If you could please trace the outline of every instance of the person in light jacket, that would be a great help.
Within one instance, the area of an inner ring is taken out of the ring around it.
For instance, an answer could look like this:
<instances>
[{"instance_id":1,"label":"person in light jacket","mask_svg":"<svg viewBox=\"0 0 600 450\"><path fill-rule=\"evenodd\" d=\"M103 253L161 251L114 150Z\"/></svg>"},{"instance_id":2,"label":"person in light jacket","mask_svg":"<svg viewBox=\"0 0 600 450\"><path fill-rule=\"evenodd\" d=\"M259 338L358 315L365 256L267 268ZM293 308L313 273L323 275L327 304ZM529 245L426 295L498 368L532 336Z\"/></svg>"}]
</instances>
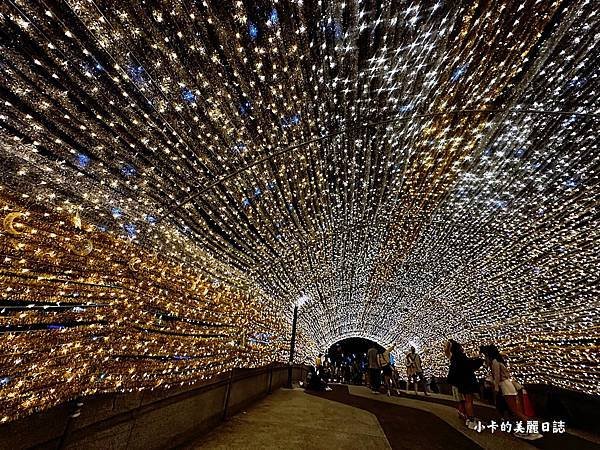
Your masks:
<instances>
[{"instance_id":1,"label":"person in light jacket","mask_svg":"<svg viewBox=\"0 0 600 450\"><path fill-rule=\"evenodd\" d=\"M424 395L428 396L425 378L424 378L420 355L416 351L415 347L411 345L410 352L406 356L406 363L408 380L407 391L410 384L414 383L415 394L418 394L418 380L422 384Z\"/></svg>"}]
</instances>

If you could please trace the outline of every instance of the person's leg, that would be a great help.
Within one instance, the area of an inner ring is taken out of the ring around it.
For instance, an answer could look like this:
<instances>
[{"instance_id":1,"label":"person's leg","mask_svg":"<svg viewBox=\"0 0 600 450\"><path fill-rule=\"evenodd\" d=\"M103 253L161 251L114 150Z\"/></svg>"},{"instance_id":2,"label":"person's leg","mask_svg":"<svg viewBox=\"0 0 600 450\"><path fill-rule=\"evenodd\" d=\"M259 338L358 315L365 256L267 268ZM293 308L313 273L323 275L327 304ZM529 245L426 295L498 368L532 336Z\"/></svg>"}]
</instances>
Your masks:
<instances>
[{"instance_id":1,"label":"person's leg","mask_svg":"<svg viewBox=\"0 0 600 450\"><path fill-rule=\"evenodd\" d=\"M454 398L457 402L456 406L458 413L460 419L465 420L466 420L464 396L461 394L456 386L451 386L453 399Z\"/></svg>"},{"instance_id":2,"label":"person's leg","mask_svg":"<svg viewBox=\"0 0 600 450\"><path fill-rule=\"evenodd\" d=\"M378 391L377 369L370 368L369 371L369 376L371 389L374 393Z\"/></svg>"},{"instance_id":3,"label":"person's leg","mask_svg":"<svg viewBox=\"0 0 600 450\"><path fill-rule=\"evenodd\" d=\"M424 395L427 396L429 395L427 391L426 382L423 375L423 372L419 372L419 378L422 384L423 388Z\"/></svg>"},{"instance_id":4,"label":"person's leg","mask_svg":"<svg viewBox=\"0 0 600 450\"><path fill-rule=\"evenodd\" d=\"M459 413L459 417L464 420L466 419L465 404L464 400L462 400L458 402L457 407Z\"/></svg>"},{"instance_id":5,"label":"person's leg","mask_svg":"<svg viewBox=\"0 0 600 450\"><path fill-rule=\"evenodd\" d=\"M395 369L393 369L392 372L391 381L391 385L396 391L398 395L400 394L399 389L398 375Z\"/></svg>"},{"instance_id":6,"label":"person's leg","mask_svg":"<svg viewBox=\"0 0 600 450\"><path fill-rule=\"evenodd\" d=\"M473 394L463 394L465 399L465 413L468 419L473 419L474 415L473 408Z\"/></svg>"},{"instance_id":7,"label":"person's leg","mask_svg":"<svg viewBox=\"0 0 600 450\"><path fill-rule=\"evenodd\" d=\"M506 395L504 398L512 414L520 420L525 421L530 419L523 413L518 396L519 395Z\"/></svg>"}]
</instances>

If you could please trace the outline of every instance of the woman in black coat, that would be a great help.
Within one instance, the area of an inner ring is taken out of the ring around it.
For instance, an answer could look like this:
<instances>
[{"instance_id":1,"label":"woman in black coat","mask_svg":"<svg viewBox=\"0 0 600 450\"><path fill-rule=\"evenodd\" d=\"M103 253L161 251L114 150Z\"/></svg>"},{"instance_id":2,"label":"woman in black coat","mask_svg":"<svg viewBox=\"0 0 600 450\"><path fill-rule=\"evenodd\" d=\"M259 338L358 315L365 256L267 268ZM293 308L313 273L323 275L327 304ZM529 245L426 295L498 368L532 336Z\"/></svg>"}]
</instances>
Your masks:
<instances>
[{"instance_id":1,"label":"woman in black coat","mask_svg":"<svg viewBox=\"0 0 600 450\"><path fill-rule=\"evenodd\" d=\"M461 418L466 419L466 425L473 430L476 426L473 410L473 394L479 391L479 386L474 372L479 369L483 364L482 358L469 358L465 353L462 345L453 340L448 340L444 348L446 356L450 359L450 364L447 381L452 387L453 396L458 403L457 409Z\"/></svg>"}]
</instances>

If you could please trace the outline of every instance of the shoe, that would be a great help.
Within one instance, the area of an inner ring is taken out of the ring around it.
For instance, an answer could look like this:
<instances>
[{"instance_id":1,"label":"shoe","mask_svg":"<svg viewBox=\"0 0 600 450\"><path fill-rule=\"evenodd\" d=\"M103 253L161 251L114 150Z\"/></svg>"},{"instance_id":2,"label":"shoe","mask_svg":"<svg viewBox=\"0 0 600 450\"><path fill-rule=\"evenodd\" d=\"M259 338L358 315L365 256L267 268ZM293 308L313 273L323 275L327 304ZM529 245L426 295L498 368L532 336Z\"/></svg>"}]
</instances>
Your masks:
<instances>
[{"instance_id":1,"label":"shoe","mask_svg":"<svg viewBox=\"0 0 600 450\"><path fill-rule=\"evenodd\" d=\"M475 430L477 427L475 420L469 419L466 422L466 424L467 428L471 430Z\"/></svg>"},{"instance_id":2,"label":"shoe","mask_svg":"<svg viewBox=\"0 0 600 450\"><path fill-rule=\"evenodd\" d=\"M400 396L401 395L400 390L401 389L397 389L396 391L398 396Z\"/></svg>"},{"instance_id":3,"label":"shoe","mask_svg":"<svg viewBox=\"0 0 600 450\"><path fill-rule=\"evenodd\" d=\"M387 392L387 396L390 397L391 397L391 393L389 389Z\"/></svg>"},{"instance_id":4,"label":"shoe","mask_svg":"<svg viewBox=\"0 0 600 450\"><path fill-rule=\"evenodd\" d=\"M515 432L514 435L519 438L527 440L535 440L543 438L543 435L538 433L525 433Z\"/></svg>"}]
</instances>

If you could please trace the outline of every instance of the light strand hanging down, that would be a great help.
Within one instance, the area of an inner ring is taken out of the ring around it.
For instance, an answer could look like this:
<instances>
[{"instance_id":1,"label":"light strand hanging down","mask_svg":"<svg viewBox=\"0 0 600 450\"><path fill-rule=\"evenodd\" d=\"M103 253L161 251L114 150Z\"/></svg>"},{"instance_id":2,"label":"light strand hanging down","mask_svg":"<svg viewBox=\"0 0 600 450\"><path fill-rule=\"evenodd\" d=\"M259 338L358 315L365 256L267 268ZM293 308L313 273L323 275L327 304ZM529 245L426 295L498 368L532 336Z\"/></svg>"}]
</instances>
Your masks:
<instances>
[{"instance_id":1,"label":"light strand hanging down","mask_svg":"<svg viewBox=\"0 0 600 450\"><path fill-rule=\"evenodd\" d=\"M447 370L441 342L452 336L471 350L494 341L509 357L512 372L525 382L540 382L588 393L598 393L600 332L598 218L600 153L598 149L600 18L592 1L527 1L515 2L389 0L379 1L286 0L115 2L82 0L42 1L10 0L0 3L0 116L1 282L0 387L3 421L84 393L162 387L206 379L235 365L253 366L285 358L292 302L302 295L308 299L299 314L300 361L346 336L364 336L385 344L395 342L400 352L417 345L430 374L441 375Z\"/></svg>"}]
</instances>

